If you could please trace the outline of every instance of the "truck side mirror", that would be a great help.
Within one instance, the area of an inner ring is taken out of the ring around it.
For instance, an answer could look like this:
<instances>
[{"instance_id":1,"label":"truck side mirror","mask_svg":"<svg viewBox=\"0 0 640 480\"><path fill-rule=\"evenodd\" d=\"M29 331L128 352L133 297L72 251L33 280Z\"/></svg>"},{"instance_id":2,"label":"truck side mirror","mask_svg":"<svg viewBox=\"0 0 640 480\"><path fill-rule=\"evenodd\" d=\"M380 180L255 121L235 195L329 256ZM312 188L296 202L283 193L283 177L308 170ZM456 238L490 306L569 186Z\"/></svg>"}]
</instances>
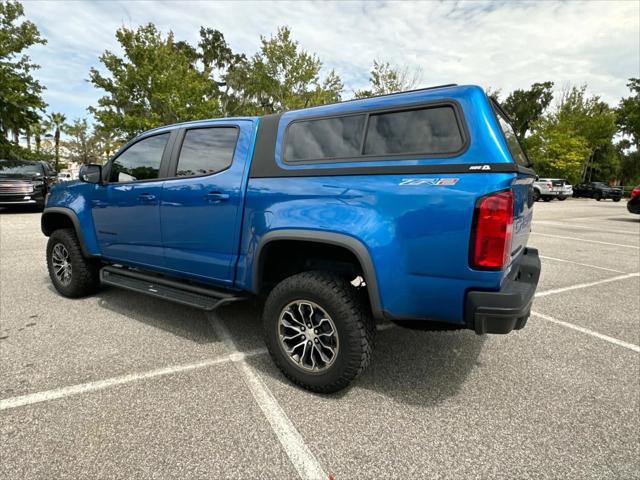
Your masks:
<instances>
[{"instance_id":1,"label":"truck side mirror","mask_svg":"<svg viewBox=\"0 0 640 480\"><path fill-rule=\"evenodd\" d=\"M80 168L79 177L82 182L97 184L102 184L102 166L95 164L88 164L84 165Z\"/></svg>"}]
</instances>

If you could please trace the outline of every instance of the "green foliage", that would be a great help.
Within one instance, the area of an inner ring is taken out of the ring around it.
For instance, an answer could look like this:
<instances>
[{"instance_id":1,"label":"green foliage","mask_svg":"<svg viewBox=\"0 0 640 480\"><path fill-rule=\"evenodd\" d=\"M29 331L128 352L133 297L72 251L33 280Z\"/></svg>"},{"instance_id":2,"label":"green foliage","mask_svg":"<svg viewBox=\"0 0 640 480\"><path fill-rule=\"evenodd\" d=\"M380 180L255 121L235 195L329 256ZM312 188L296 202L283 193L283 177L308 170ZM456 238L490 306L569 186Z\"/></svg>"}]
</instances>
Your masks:
<instances>
[{"instance_id":1,"label":"green foliage","mask_svg":"<svg viewBox=\"0 0 640 480\"><path fill-rule=\"evenodd\" d=\"M11 1L5 2L0 1L0 154L8 155L11 150L17 152L22 150L16 145L10 145L7 138L9 129L13 132L13 143L18 144L20 130L28 130L30 126L38 121L38 112L46 106L41 95L43 87L33 76L33 71L39 68L25 52L30 46L46 43L33 23L27 20L22 19L24 12L22 5L18 2Z\"/></svg>"},{"instance_id":2,"label":"green foliage","mask_svg":"<svg viewBox=\"0 0 640 480\"><path fill-rule=\"evenodd\" d=\"M523 142L539 174L546 176L556 176L569 178L573 182L590 179L607 181L616 178L619 168L619 154L612 142L616 129L614 110L596 96L587 96L585 86L579 88L573 87L564 91L555 109L531 124L531 135L525 138Z\"/></svg>"},{"instance_id":3,"label":"green foliage","mask_svg":"<svg viewBox=\"0 0 640 480\"><path fill-rule=\"evenodd\" d=\"M109 130L121 137L128 138L154 127L182 121L215 117L221 114L218 85L211 79L212 64L201 66L198 61L202 54L184 42L176 42L171 31L165 38L152 23L133 30L123 27L116 32L116 37L124 52L124 59L109 51L104 52L100 59L109 74L105 75L93 67L90 72L90 82L107 93L98 100L98 106L89 108L103 129Z\"/></svg>"},{"instance_id":4,"label":"green foliage","mask_svg":"<svg viewBox=\"0 0 640 480\"><path fill-rule=\"evenodd\" d=\"M548 81L541 83L535 83L527 90L518 89L509 94L502 105L512 121L516 134L522 142L530 129L532 124L541 117L549 105L553 98L552 87L553 89L553 82Z\"/></svg>"},{"instance_id":5,"label":"green foliage","mask_svg":"<svg viewBox=\"0 0 640 480\"><path fill-rule=\"evenodd\" d=\"M631 91L632 95L621 100L617 112L617 124L620 130L624 135L628 135L635 146L636 150L640 150L640 78L631 78L627 85Z\"/></svg>"},{"instance_id":6,"label":"green foliage","mask_svg":"<svg viewBox=\"0 0 640 480\"><path fill-rule=\"evenodd\" d=\"M369 79L372 88L365 90L359 90L355 92L355 98L364 98L378 95L382 95L409 90L415 87L419 82L421 75L421 70L409 70L407 67L403 68L392 67L389 62L383 62L374 60Z\"/></svg>"},{"instance_id":7,"label":"green foliage","mask_svg":"<svg viewBox=\"0 0 640 480\"><path fill-rule=\"evenodd\" d=\"M75 162L83 164L95 163L99 161L100 153L99 148L98 137L93 134L86 118L82 119L77 119L71 124L65 126L63 131L67 135L67 139L63 143L68 153L68 159Z\"/></svg>"},{"instance_id":8,"label":"green foliage","mask_svg":"<svg viewBox=\"0 0 640 480\"><path fill-rule=\"evenodd\" d=\"M267 114L339 101L344 87L341 80L333 70L322 80L320 74L322 64L318 57L300 48L298 42L292 39L290 30L286 27L280 27L275 35L269 38L261 37L262 49L249 60L237 62L224 78L233 92L232 99L227 102L227 111L231 114Z\"/></svg>"},{"instance_id":9,"label":"green foliage","mask_svg":"<svg viewBox=\"0 0 640 480\"><path fill-rule=\"evenodd\" d=\"M578 183L581 178L583 163L589 157L590 151L587 140L575 133L569 124L559 122L554 119L547 119L542 121L536 126L535 133L527 139L528 154L534 162L536 172L542 177L567 178L573 183Z\"/></svg>"}]
</instances>

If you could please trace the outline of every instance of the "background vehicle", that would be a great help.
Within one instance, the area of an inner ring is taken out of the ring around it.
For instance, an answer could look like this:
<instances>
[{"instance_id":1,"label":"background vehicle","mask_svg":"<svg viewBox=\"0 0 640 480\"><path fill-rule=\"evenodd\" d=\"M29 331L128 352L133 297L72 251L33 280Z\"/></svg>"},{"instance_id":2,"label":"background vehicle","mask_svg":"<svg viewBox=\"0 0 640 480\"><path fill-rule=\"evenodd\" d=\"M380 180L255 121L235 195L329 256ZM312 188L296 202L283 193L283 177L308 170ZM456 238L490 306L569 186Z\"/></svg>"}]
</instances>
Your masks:
<instances>
[{"instance_id":1,"label":"background vehicle","mask_svg":"<svg viewBox=\"0 0 640 480\"><path fill-rule=\"evenodd\" d=\"M0 207L12 207L22 205L32 205L39 209L44 209L45 199L50 187L56 180L56 173L47 162L41 161L0 160Z\"/></svg>"},{"instance_id":2,"label":"background vehicle","mask_svg":"<svg viewBox=\"0 0 640 480\"><path fill-rule=\"evenodd\" d=\"M627 203L627 208L630 213L640 214L640 186L636 186L631 192L630 199Z\"/></svg>"},{"instance_id":3,"label":"background vehicle","mask_svg":"<svg viewBox=\"0 0 640 480\"><path fill-rule=\"evenodd\" d=\"M590 182L586 183L582 183L573 187L573 196L576 197L592 198L598 201L605 199L611 199L615 202L619 202L623 195L623 191L621 187L611 187L602 182Z\"/></svg>"},{"instance_id":4,"label":"background vehicle","mask_svg":"<svg viewBox=\"0 0 640 480\"><path fill-rule=\"evenodd\" d=\"M444 86L264 116L190 122L152 130L131 141L105 166L83 166L79 182L60 185L53 190L42 218L42 232L48 236L47 262L51 279L59 293L71 297L93 293L102 282L208 310L254 295L266 296L263 320L266 343L276 364L291 380L313 391L330 392L346 387L369 363L377 319L417 322L435 329L467 328L482 333L506 333L525 326L540 272L537 250L526 248L532 216L534 175L504 112L477 86ZM365 281L360 289L350 283L359 276ZM478 158L492 160L478 165Z\"/></svg>"},{"instance_id":5,"label":"background vehicle","mask_svg":"<svg viewBox=\"0 0 640 480\"><path fill-rule=\"evenodd\" d=\"M535 181L533 186L534 190L534 197L536 201L540 200L549 201L555 198L562 201L573 194L572 186L564 179L540 178Z\"/></svg>"},{"instance_id":6,"label":"background vehicle","mask_svg":"<svg viewBox=\"0 0 640 480\"><path fill-rule=\"evenodd\" d=\"M73 176L71 172L64 171L60 171L58 175L58 181L63 182L70 181L74 180Z\"/></svg>"}]
</instances>

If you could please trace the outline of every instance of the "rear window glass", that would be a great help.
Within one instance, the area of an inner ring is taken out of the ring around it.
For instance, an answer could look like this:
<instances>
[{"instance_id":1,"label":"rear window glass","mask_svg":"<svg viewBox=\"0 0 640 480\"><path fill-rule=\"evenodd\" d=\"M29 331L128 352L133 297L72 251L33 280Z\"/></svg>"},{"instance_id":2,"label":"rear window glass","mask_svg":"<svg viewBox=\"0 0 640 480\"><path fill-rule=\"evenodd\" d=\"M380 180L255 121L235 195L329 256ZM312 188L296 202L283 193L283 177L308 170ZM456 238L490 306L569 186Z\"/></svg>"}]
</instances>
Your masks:
<instances>
[{"instance_id":1,"label":"rear window glass","mask_svg":"<svg viewBox=\"0 0 640 480\"><path fill-rule=\"evenodd\" d=\"M295 122L288 127L285 149L285 160L291 162L307 160L315 160L359 156L366 115L353 115L350 116Z\"/></svg>"},{"instance_id":2,"label":"rear window glass","mask_svg":"<svg viewBox=\"0 0 640 480\"><path fill-rule=\"evenodd\" d=\"M458 152L464 147L464 140L453 106L437 106L398 111L390 111L378 113L349 115L338 117L299 121L291 123L287 131L284 148L284 158L285 162L316 161L340 159L351 160L360 160L364 157L383 157L389 155L426 155L453 154Z\"/></svg>"},{"instance_id":3,"label":"rear window glass","mask_svg":"<svg viewBox=\"0 0 640 480\"><path fill-rule=\"evenodd\" d=\"M463 146L464 142L452 107L438 107L432 108L376 114L370 115L364 149L364 154L379 156L384 155L420 153L425 154L453 153L459 151Z\"/></svg>"},{"instance_id":4,"label":"rear window glass","mask_svg":"<svg viewBox=\"0 0 640 480\"><path fill-rule=\"evenodd\" d=\"M522 148L510 123L496 107L494 110L503 133L509 150L514 161L519 165L529 167L530 163L527 158Z\"/></svg>"}]
</instances>

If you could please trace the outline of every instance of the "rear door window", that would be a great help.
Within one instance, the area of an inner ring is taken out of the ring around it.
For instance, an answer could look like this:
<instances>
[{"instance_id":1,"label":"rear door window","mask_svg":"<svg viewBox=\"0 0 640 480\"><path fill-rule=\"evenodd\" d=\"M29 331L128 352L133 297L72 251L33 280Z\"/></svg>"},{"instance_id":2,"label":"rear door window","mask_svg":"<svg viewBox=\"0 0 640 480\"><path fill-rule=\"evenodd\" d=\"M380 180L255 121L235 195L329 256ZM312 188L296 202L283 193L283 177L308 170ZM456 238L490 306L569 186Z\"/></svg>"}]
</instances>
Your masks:
<instances>
[{"instance_id":1,"label":"rear door window","mask_svg":"<svg viewBox=\"0 0 640 480\"><path fill-rule=\"evenodd\" d=\"M238 129L234 127L214 127L187 130L182 145L178 162L176 176L180 177L206 175L216 173L226 169L231 165L238 136Z\"/></svg>"},{"instance_id":2,"label":"rear door window","mask_svg":"<svg viewBox=\"0 0 640 480\"><path fill-rule=\"evenodd\" d=\"M372 114L369 119L363 155L380 156L402 154L447 154L454 153L462 149L464 142L452 107L447 106L376 114Z\"/></svg>"}]
</instances>

